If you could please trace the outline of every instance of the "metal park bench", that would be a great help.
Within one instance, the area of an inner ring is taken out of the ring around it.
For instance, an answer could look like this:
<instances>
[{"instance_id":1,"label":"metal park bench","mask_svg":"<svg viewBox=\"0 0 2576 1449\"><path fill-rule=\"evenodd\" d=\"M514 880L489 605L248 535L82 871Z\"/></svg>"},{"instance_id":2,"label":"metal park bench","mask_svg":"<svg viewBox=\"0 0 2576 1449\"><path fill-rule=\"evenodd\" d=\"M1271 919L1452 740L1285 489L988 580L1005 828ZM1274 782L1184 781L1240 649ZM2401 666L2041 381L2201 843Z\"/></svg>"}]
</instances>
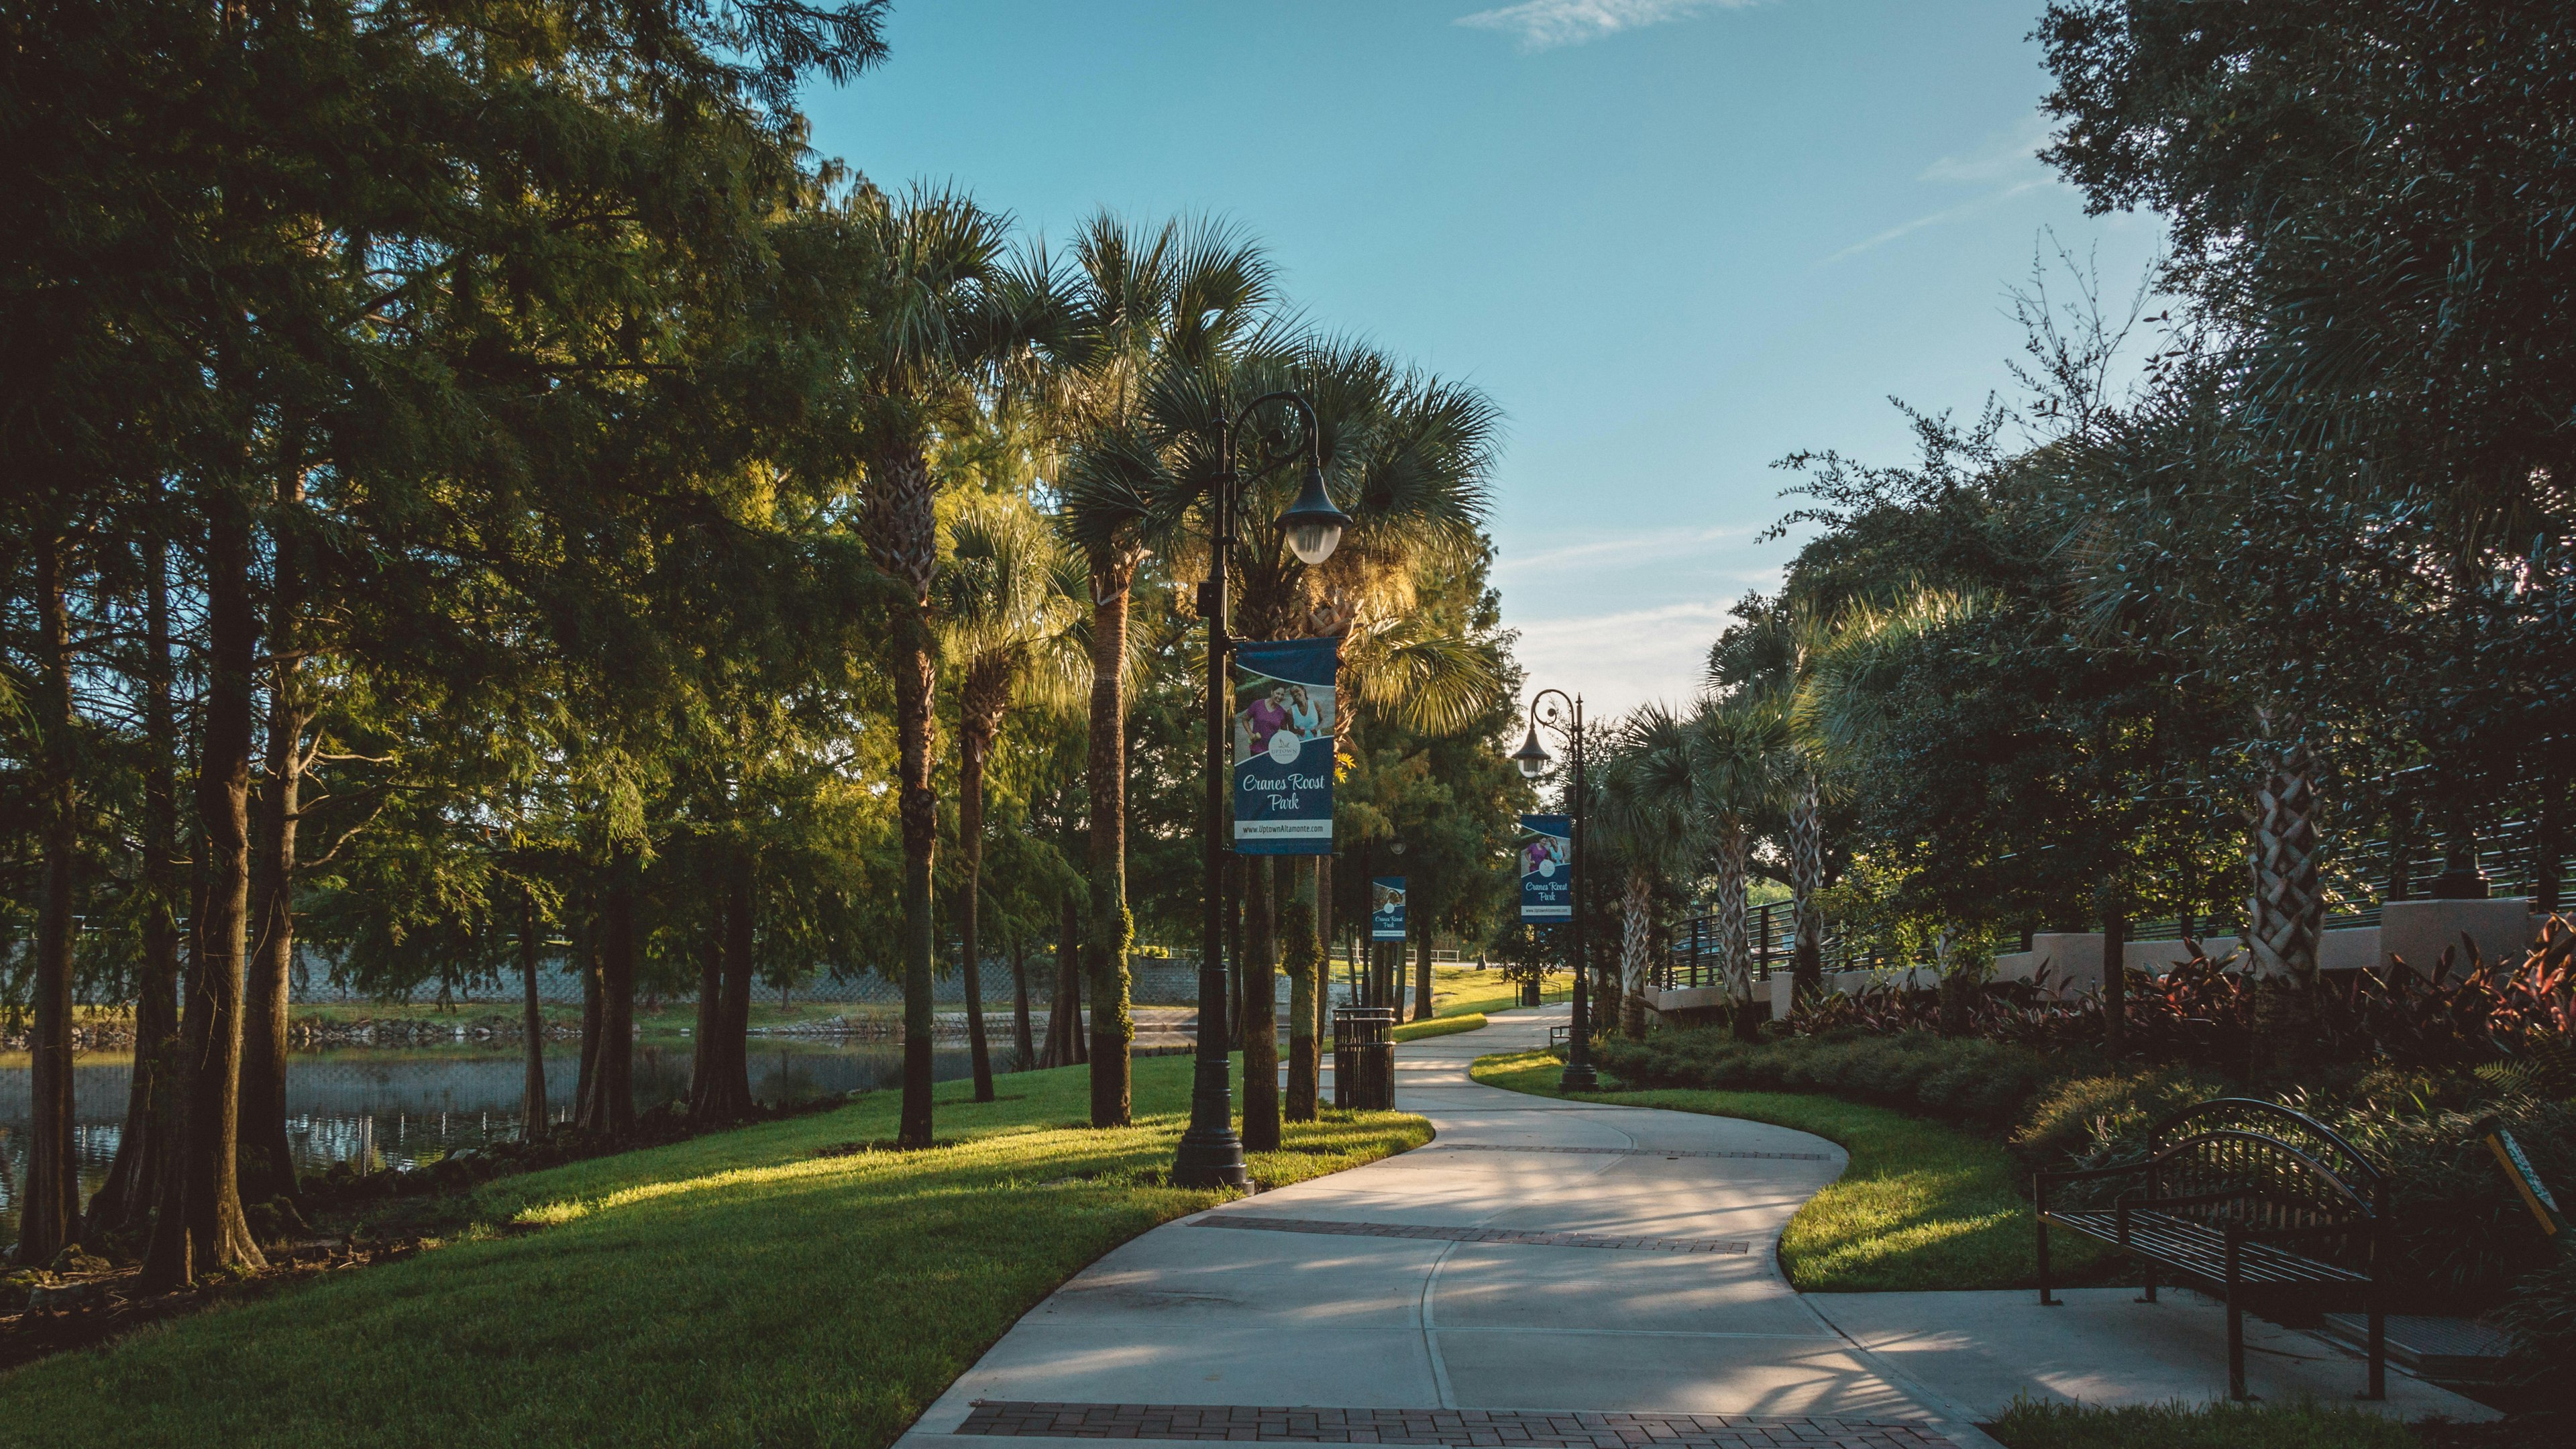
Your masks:
<instances>
[{"instance_id":1,"label":"metal park bench","mask_svg":"<svg viewBox=\"0 0 2576 1449\"><path fill-rule=\"evenodd\" d=\"M2155 1302L2159 1277L2204 1290L2226 1304L2230 1397L2247 1398L2242 1315L2247 1308L2361 1308L2367 1313L2368 1399L2380 1399L2385 1392L2385 1325L2378 1285L2383 1173L2343 1139L2302 1113L2260 1100L2225 1098L2190 1107L2156 1124L2139 1161L2091 1170L2038 1173L2034 1182L2040 1302L2056 1307L2050 1288L2049 1233L2052 1226L2110 1244L2140 1261L2147 1271L2143 1302Z\"/></svg>"},{"instance_id":2,"label":"metal park bench","mask_svg":"<svg viewBox=\"0 0 2576 1449\"><path fill-rule=\"evenodd\" d=\"M1560 1023L1550 1025L1549 1041L1550 1049L1568 1044L1570 1040L1571 1029L1569 1025Z\"/></svg>"}]
</instances>

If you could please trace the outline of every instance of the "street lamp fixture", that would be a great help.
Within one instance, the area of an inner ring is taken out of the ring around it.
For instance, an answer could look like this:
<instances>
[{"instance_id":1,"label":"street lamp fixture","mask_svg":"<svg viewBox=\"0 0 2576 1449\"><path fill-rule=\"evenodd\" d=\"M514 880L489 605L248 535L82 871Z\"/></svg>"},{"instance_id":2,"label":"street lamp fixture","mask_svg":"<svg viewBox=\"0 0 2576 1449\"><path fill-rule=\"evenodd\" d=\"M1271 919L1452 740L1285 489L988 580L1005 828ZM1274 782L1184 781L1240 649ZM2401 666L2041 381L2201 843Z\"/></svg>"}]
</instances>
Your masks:
<instances>
[{"instance_id":1,"label":"street lamp fixture","mask_svg":"<svg viewBox=\"0 0 2576 1449\"><path fill-rule=\"evenodd\" d=\"M1523 743L1510 757L1515 762L1524 778L1535 781L1545 776L1553 766L1553 757L1541 741L1534 719Z\"/></svg>"},{"instance_id":2,"label":"street lamp fixture","mask_svg":"<svg viewBox=\"0 0 2576 1449\"><path fill-rule=\"evenodd\" d=\"M1228 1064L1227 998L1224 959L1224 823L1228 772L1224 758L1231 691L1228 677L1227 564L1234 545L1238 493L1247 476L1256 480L1303 456L1306 467L1299 494L1278 520L1293 555L1309 567L1322 564L1332 555L1351 520L1332 503L1321 469L1320 428L1313 405L1298 393L1281 391L1253 399L1219 430L1219 469L1211 482L1208 513L1211 545L1208 574L1197 599L1209 629L1203 870L1204 919L1190 1125L1179 1142L1172 1174L1174 1185L1189 1187L1243 1186L1250 1182L1239 1135L1233 1124ZM1256 411L1275 401L1293 406L1302 424L1302 438L1282 452L1266 455L1247 474L1236 467L1238 433Z\"/></svg>"},{"instance_id":3,"label":"street lamp fixture","mask_svg":"<svg viewBox=\"0 0 2576 1449\"><path fill-rule=\"evenodd\" d=\"M1305 565L1318 566L1329 560L1351 520L1332 503L1319 464L1310 460L1297 498L1279 520L1285 532L1290 550Z\"/></svg>"},{"instance_id":4,"label":"street lamp fixture","mask_svg":"<svg viewBox=\"0 0 2576 1449\"><path fill-rule=\"evenodd\" d=\"M1585 827L1586 771L1587 755L1581 698L1551 688L1531 697L1528 727L1524 742L1510 757L1526 779L1536 780L1548 773L1554 759L1540 738L1539 725L1544 722L1566 734L1570 743L1573 767L1569 805L1572 829L1572 907L1570 939L1573 975L1568 1058L1559 1089L1566 1091L1589 1091L1597 1088L1597 1078L1589 1059L1589 960L1586 944L1588 849ZM1543 716L1539 706L1552 695L1565 706L1561 717L1557 703L1549 703Z\"/></svg>"}]
</instances>

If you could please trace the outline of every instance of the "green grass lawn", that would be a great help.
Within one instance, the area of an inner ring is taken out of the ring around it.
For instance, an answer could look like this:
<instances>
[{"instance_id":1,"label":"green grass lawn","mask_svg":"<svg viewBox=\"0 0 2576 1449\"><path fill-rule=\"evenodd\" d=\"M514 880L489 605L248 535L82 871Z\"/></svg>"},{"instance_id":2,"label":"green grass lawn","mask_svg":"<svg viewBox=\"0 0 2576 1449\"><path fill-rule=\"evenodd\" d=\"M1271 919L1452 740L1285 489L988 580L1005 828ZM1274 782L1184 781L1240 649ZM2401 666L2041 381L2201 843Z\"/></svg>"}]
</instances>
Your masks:
<instances>
[{"instance_id":1,"label":"green grass lawn","mask_svg":"<svg viewBox=\"0 0 2576 1449\"><path fill-rule=\"evenodd\" d=\"M966 1082L942 1084L936 1131L957 1144L924 1152L817 1152L894 1136L897 1094L874 1092L839 1109L494 1182L478 1190L472 1208L482 1222L543 1225L519 1235L484 1229L420 1258L334 1276L164 1324L100 1350L43 1360L0 1379L0 1438L12 1446L437 1446L572 1443L759 1446L887 1444L1044 1293L1121 1241L1222 1197L1157 1185L1185 1121L1191 1060L1177 1057L1136 1061L1136 1127L1089 1130L1085 1068L1004 1075L995 1104L971 1105ZM1411 1115L1330 1113L1323 1123L1289 1126L1283 1151L1253 1157L1255 1177L1280 1184L1353 1166L1428 1141L1429 1126Z\"/></svg>"},{"instance_id":2,"label":"green grass lawn","mask_svg":"<svg viewBox=\"0 0 2576 1449\"><path fill-rule=\"evenodd\" d=\"M2424 1441L2404 1422L2344 1406L2229 1404L2102 1409L2024 1402L2001 1415L1988 1431L2009 1449L2420 1449Z\"/></svg>"},{"instance_id":3,"label":"green grass lawn","mask_svg":"<svg viewBox=\"0 0 2576 1449\"><path fill-rule=\"evenodd\" d=\"M1478 1030L1488 1025L1487 1019L1481 1012L1459 1015L1442 1015L1429 1020L1404 1023L1394 1028L1393 1039L1401 1042Z\"/></svg>"},{"instance_id":4,"label":"green grass lawn","mask_svg":"<svg viewBox=\"0 0 2576 1449\"><path fill-rule=\"evenodd\" d=\"M1513 1010L1519 1006L1518 988L1502 978L1500 965L1490 965L1481 972L1472 965L1434 964L1433 997L1435 1018ZM1549 993L1561 993L1567 989L1571 979L1561 974L1550 977L1544 986ZM1410 983L1405 996L1408 1011L1412 1000Z\"/></svg>"},{"instance_id":5,"label":"green grass lawn","mask_svg":"<svg viewBox=\"0 0 2576 1449\"><path fill-rule=\"evenodd\" d=\"M522 1019L523 1006L516 999L460 1001L443 1010L435 1001L402 1003L300 1003L293 1008L294 1019L336 1023L405 1020L457 1025L499 1017L514 1026ZM900 1006L866 1003L791 1000L783 1010L773 995L764 1000L756 995L749 1005L747 1024L753 1028L819 1024L850 1016L897 1019ZM652 1008L639 1004L635 1017L641 1035L649 1039L678 1039L696 1026L695 998L671 998ZM541 1015L552 1025L577 1027L581 1017L580 1003L540 1002ZM1003 1008L998 1039L1008 1039L1008 1009ZM962 1005L944 1005L945 1010L962 1011Z\"/></svg>"},{"instance_id":6,"label":"green grass lawn","mask_svg":"<svg viewBox=\"0 0 2576 1449\"><path fill-rule=\"evenodd\" d=\"M2021 1170L2002 1146L1954 1128L1883 1108L1818 1095L1693 1089L1660 1089L1579 1094L1585 1100L1742 1118L1806 1131L1835 1142L1851 1154L1848 1168L1794 1216L1780 1243L1781 1262L1793 1285L1804 1291L1999 1290L2035 1285L2035 1224L2029 1205L2015 1188ZM1556 1097L1561 1060L1543 1051L1482 1057L1471 1067L1475 1079L1512 1090ZM2053 1256L2057 1281L2070 1286L2100 1280L2104 1256L2077 1240L2059 1236Z\"/></svg>"}]
</instances>

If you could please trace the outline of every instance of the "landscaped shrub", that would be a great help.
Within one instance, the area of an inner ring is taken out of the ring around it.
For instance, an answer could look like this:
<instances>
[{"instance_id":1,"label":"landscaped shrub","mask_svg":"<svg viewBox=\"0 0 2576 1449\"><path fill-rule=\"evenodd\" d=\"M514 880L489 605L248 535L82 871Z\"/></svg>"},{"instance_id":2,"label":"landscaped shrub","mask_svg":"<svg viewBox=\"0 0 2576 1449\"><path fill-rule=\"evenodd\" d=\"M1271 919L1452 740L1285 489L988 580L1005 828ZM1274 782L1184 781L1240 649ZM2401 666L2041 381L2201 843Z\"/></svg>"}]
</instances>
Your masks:
<instances>
[{"instance_id":1,"label":"landscaped shrub","mask_svg":"<svg viewBox=\"0 0 2576 1449\"><path fill-rule=\"evenodd\" d=\"M2518 1281L2496 1319L2515 1336L2517 1361L2530 1373L2562 1371L2576 1356L2576 1250L2561 1247L2547 1265Z\"/></svg>"},{"instance_id":2,"label":"landscaped shrub","mask_svg":"<svg viewBox=\"0 0 2576 1449\"><path fill-rule=\"evenodd\" d=\"M2205 1070L2178 1066L2150 1071L2066 1078L2054 1083L2034 1099L2010 1141L2017 1153L2036 1170L2057 1170L2121 1160L2120 1154L2141 1152L2148 1127L2166 1115L2228 1093L2226 1082Z\"/></svg>"},{"instance_id":3,"label":"landscaped shrub","mask_svg":"<svg viewBox=\"0 0 2576 1449\"><path fill-rule=\"evenodd\" d=\"M1641 1042L1608 1041L1597 1050L1596 1062L1627 1085L1814 1092L1887 1105L2002 1131L2017 1120L2029 1100L2067 1069L2036 1050L1972 1038L1946 1038L1921 1030L1881 1036L1847 1031L1828 1037L1795 1037L1756 1044L1741 1042L1718 1027L1656 1033Z\"/></svg>"}]
</instances>

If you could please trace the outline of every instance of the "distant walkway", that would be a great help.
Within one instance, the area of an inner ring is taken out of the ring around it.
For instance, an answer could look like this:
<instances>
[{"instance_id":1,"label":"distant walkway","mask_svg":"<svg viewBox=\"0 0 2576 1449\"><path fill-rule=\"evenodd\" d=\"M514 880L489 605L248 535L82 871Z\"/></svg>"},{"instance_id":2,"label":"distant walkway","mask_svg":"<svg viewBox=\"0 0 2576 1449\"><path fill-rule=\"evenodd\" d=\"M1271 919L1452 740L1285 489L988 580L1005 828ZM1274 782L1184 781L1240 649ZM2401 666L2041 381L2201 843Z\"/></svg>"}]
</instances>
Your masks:
<instances>
[{"instance_id":1,"label":"distant walkway","mask_svg":"<svg viewBox=\"0 0 2576 1449\"><path fill-rule=\"evenodd\" d=\"M1607 1449L1648 1439L1690 1449L1779 1444L1907 1449L1992 1445L1956 1408L1913 1385L1827 1323L1778 1275L1775 1240L1797 1209L1845 1166L1842 1149L1811 1135L1735 1119L1561 1102L1480 1086L1466 1070L1477 1055L1540 1046L1561 1008L1497 1015L1486 1029L1400 1047L1399 1104L1432 1120L1438 1137L1417 1151L1170 1223L1113 1251L1030 1312L920 1419L901 1449L994 1449L989 1440L1123 1438L1518 1445L1541 1449Z\"/></svg>"}]
</instances>

